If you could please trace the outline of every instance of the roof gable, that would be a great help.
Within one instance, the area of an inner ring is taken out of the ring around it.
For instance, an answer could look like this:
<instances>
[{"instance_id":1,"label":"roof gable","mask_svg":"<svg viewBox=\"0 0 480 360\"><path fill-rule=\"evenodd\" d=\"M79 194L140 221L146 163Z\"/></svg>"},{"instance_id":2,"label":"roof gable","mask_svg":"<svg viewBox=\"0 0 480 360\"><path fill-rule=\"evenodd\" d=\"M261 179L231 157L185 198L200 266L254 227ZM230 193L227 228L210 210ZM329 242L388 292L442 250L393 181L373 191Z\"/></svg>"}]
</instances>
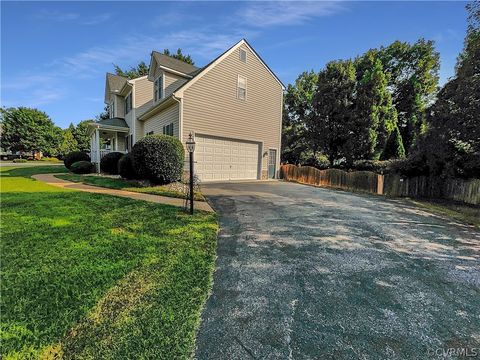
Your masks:
<instances>
[{"instance_id":1,"label":"roof gable","mask_svg":"<svg viewBox=\"0 0 480 360\"><path fill-rule=\"evenodd\" d=\"M267 70L277 82L281 85L282 89L286 89L284 85L281 81L273 72L258 54L250 45L245 39L242 39L204 67L200 69L195 72L193 77L181 86L176 90L175 89L174 95L182 95L185 90L192 85L210 70L237 49L243 44L249 48L254 55Z\"/></svg>"},{"instance_id":2,"label":"roof gable","mask_svg":"<svg viewBox=\"0 0 480 360\"><path fill-rule=\"evenodd\" d=\"M110 93L117 93L124 87L128 80L127 78L117 75L109 73L107 73L106 76L105 97L105 102L108 103Z\"/></svg>"},{"instance_id":3,"label":"roof gable","mask_svg":"<svg viewBox=\"0 0 480 360\"><path fill-rule=\"evenodd\" d=\"M160 53L156 51L152 51L151 58L149 76L149 80L153 80L154 71L157 66L167 71L171 71L175 73L189 77L193 74L199 70L199 68L195 66L169 56Z\"/></svg>"}]
</instances>

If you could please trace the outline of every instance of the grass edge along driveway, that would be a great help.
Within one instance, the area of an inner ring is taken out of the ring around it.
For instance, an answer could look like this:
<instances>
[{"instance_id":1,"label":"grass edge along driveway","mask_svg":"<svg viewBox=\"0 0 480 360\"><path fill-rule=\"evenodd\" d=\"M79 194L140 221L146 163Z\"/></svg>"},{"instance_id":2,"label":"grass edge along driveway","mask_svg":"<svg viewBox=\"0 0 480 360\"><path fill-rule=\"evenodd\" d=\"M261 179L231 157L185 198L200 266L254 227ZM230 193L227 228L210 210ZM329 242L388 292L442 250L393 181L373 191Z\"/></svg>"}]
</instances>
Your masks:
<instances>
[{"instance_id":1,"label":"grass edge along driveway","mask_svg":"<svg viewBox=\"0 0 480 360\"><path fill-rule=\"evenodd\" d=\"M4 359L53 358L60 355L66 358L188 358L192 356L201 312L211 285L214 266L218 225L216 215L199 211L192 217L186 215L178 208L98 194L92 194L54 187L31 179L30 175L41 172L61 172L61 167L2 168L1 190L2 200L2 263L1 283L2 297L1 352Z\"/></svg>"},{"instance_id":2,"label":"grass edge along driveway","mask_svg":"<svg viewBox=\"0 0 480 360\"><path fill-rule=\"evenodd\" d=\"M68 181L101 187L122 190L149 194L184 199L186 195L182 192L169 185L165 185L149 186L139 181L133 180L127 180L120 178L116 178L94 175L80 175L70 173L66 174L60 174L55 177ZM194 191L194 197L196 201L205 201L205 199L201 192Z\"/></svg>"}]
</instances>

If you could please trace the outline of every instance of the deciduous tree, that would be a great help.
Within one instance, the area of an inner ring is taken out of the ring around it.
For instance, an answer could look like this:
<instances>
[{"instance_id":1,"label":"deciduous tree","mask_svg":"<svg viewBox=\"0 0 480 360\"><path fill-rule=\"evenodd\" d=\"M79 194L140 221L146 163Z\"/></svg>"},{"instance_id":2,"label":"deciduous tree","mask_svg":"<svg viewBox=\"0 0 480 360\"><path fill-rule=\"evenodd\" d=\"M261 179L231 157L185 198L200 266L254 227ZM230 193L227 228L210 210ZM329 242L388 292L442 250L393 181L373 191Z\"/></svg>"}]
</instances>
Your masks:
<instances>
[{"instance_id":1,"label":"deciduous tree","mask_svg":"<svg viewBox=\"0 0 480 360\"><path fill-rule=\"evenodd\" d=\"M1 139L2 147L14 151L23 151L27 152L36 151L41 151L49 154L52 150L52 145L56 143L58 133L57 128L45 112L40 111L36 109L23 107L14 108L0 109L0 118L2 130Z\"/></svg>"}]
</instances>

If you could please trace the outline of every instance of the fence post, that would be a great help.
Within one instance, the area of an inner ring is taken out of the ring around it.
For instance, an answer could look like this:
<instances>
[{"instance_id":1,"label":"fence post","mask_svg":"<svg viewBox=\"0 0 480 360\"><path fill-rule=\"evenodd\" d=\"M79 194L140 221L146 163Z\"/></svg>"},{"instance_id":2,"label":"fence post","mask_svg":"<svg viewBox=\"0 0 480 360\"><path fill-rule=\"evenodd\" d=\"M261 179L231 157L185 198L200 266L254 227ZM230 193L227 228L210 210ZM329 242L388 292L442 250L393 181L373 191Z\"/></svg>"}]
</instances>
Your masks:
<instances>
[{"instance_id":1,"label":"fence post","mask_svg":"<svg viewBox=\"0 0 480 360\"><path fill-rule=\"evenodd\" d=\"M384 175L382 174L377 174L377 194L379 195L383 195L384 193Z\"/></svg>"}]
</instances>

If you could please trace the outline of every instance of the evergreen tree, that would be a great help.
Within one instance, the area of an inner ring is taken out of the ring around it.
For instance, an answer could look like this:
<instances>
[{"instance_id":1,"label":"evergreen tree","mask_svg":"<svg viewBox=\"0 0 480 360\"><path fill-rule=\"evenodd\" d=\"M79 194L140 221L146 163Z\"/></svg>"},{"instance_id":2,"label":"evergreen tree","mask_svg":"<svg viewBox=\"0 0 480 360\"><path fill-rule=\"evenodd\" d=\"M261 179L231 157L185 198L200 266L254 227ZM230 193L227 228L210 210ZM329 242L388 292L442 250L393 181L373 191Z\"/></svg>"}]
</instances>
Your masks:
<instances>
[{"instance_id":1,"label":"evergreen tree","mask_svg":"<svg viewBox=\"0 0 480 360\"><path fill-rule=\"evenodd\" d=\"M347 158L350 162L361 159L371 159L378 158L384 149L386 141L392 131L396 125L397 118L395 109L392 104L391 96L387 89L388 79L383 70L382 62L378 59L377 51L371 50L355 60L355 64L357 77L357 83L354 104L354 130L348 141L349 148Z\"/></svg>"},{"instance_id":2,"label":"evergreen tree","mask_svg":"<svg viewBox=\"0 0 480 360\"><path fill-rule=\"evenodd\" d=\"M455 77L445 84L439 93L437 101L430 109L428 118L429 130L421 143L419 154L426 158L431 173L453 176L475 177L480 178L480 42L480 3L476 1L466 6L470 13L468 30L465 40L464 49L460 55L457 63Z\"/></svg>"},{"instance_id":3,"label":"evergreen tree","mask_svg":"<svg viewBox=\"0 0 480 360\"><path fill-rule=\"evenodd\" d=\"M386 143L385 148L379 160L399 159L405 157L405 150L403 144L401 135L398 127L395 126L388 139Z\"/></svg>"},{"instance_id":4,"label":"evergreen tree","mask_svg":"<svg viewBox=\"0 0 480 360\"><path fill-rule=\"evenodd\" d=\"M164 49L163 54L182 61L187 63L193 65L195 64L191 56L189 55L185 55L183 54L181 49L179 48L178 48L176 53L171 53L169 49Z\"/></svg>"},{"instance_id":5,"label":"evergreen tree","mask_svg":"<svg viewBox=\"0 0 480 360\"><path fill-rule=\"evenodd\" d=\"M302 164L314 162L312 158L316 158L309 141L310 135L307 130L306 124L313 115L313 98L315 94L318 80L318 75L313 71L301 73L293 85L288 84L284 98L284 102L282 140L282 161L295 164Z\"/></svg>"},{"instance_id":6,"label":"evergreen tree","mask_svg":"<svg viewBox=\"0 0 480 360\"><path fill-rule=\"evenodd\" d=\"M346 145L350 136L358 129L354 128L354 118L353 113L356 78L355 68L353 62L349 60L347 61L333 61L327 64L325 69L321 71L318 76L318 80L317 91L314 98L314 107L315 115L308 121L307 126L312 136L313 147L326 155L331 165L348 155L349 147Z\"/></svg>"}]
</instances>

